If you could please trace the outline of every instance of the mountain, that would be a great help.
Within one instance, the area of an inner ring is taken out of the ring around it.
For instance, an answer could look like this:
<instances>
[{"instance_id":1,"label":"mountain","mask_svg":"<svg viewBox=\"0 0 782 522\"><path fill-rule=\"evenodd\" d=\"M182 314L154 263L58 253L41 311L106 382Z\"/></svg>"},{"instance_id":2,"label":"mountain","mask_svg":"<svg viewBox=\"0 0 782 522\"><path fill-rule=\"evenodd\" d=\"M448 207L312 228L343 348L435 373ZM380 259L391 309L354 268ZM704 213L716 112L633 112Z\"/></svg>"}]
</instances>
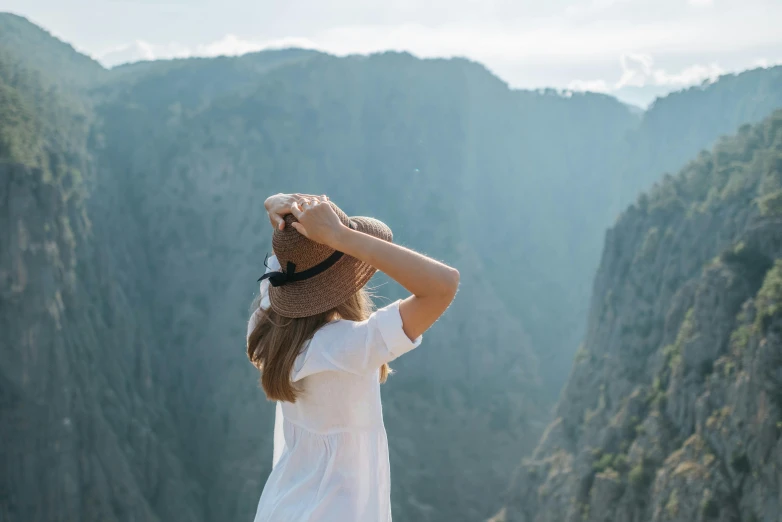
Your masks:
<instances>
[{"instance_id":1,"label":"mountain","mask_svg":"<svg viewBox=\"0 0 782 522\"><path fill-rule=\"evenodd\" d=\"M455 264L462 274L462 287L454 306L426 336L424 346L394 364L396 373L382 389L392 462L394 515L403 521L480 520L495 512L511 474L538 439L585 328L591 279L599 262L602 232L642 186L691 148L690 155L778 103L779 69L755 71L728 90L722 85L744 77L727 77L702 90L705 98L724 88L712 110L734 109L719 125L696 117L709 105L700 98L668 113L662 100L642 114L606 95L511 90L479 64L460 59L422 61L402 52L340 58L305 50L268 51L239 57L146 62L106 70L18 16L1 15L0 58L0 164L4 170L0 222L0 324L7 335L0 336L0 455L0 514L7 520L250 520L271 462L271 405L265 402L243 348L245 324L271 234L261 206L266 195L280 191L326 192L349 213L374 215L391 225L399 242ZM402 292L380 276L375 283L381 302ZM663 136L684 126L691 141L668 143ZM655 150L648 165L640 165L640 150Z\"/></svg>"},{"instance_id":2,"label":"mountain","mask_svg":"<svg viewBox=\"0 0 782 522\"><path fill-rule=\"evenodd\" d=\"M50 33L31 23L23 17L7 13L0 13L0 49L6 62L15 61L23 65L26 70L41 74L37 80L44 82L48 77L48 83L70 87L83 87L104 78L108 73L98 62L78 52L70 45L54 38Z\"/></svg>"},{"instance_id":3,"label":"mountain","mask_svg":"<svg viewBox=\"0 0 782 522\"><path fill-rule=\"evenodd\" d=\"M0 520L72 521L77 520L203 520L198 486L184 470L174 448L177 438L152 362L158 357L150 330L150 318L144 309L127 312L128 295L115 281L114 253L94 238L94 224L88 210L89 180L93 167L89 149L91 118L89 109L37 69L26 69L5 54L0 55L0 242L0 436L2 440L0 486Z\"/></svg>"},{"instance_id":4,"label":"mountain","mask_svg":"<svg viewBox=\"0 0 782 522\"><path fill-rule=\"evenodd\" d=\"M625 174L622 184L623 198L627 203L660 179L661 173L677 172L707 144L711 145L721 136L733 134L742 124L759 122L780 106L782 99L782 66L768 69L760 68L741 73L722 76L717 82L689 88L657 100L644 115L641 124L628 136L629 160L623 168Z\"/></svg>"},{"instance_id":5,"label":"mountain","mask_svg":"<svg viewBox=\"0 0 782 522\"><path fill-rule=\"evenodd\" d=\"M758 125L741 127L735 136L721 140L712 151L702 153L675 176L666 178L630 206L607 235L602 262L596 277L585 344L578 354L555 416L532 457L519 469L505 511L492 520L512 521L747 521L776 520L781 512L779 493L782 462L782 263L782 111L778 111Z\"/></svg>"}]
</instances>

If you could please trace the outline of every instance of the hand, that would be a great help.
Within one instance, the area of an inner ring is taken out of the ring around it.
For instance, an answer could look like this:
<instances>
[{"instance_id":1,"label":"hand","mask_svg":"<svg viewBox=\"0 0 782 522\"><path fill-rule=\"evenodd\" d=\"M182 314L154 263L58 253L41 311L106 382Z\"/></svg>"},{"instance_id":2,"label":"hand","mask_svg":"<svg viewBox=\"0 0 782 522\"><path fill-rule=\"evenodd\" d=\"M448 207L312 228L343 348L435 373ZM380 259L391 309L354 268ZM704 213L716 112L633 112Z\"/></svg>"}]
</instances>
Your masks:
<instances>
[{"instance_id":1,"label":"hand","mask_svg":"<svg viewBox=\"0 0 782 522\"><path fill-rule=\"evenodd\" d=\"M292 213L291 208L294 203L302 203L306 200L311 199L317 199L318 196L297 193L295 194L277 194L269 197L265 202L265 208L268 214L270 222L273 228L280 230L284 230L285 224L284 217Z\"/></svg>"},{"instance_id":2,"label":"hand","mask_svg":"<svg viewBox=\"0 0 782 522\"><path fill-rule=\"evenodd\" d=\"M313 241L331 246L335 243L341 231L347 229L340 220L326 196L311 198L305 198L302 203L295 202L291 208L291 212L299 222L293 222L292 226L301 234Z\"/></svg>"}]
</instances>

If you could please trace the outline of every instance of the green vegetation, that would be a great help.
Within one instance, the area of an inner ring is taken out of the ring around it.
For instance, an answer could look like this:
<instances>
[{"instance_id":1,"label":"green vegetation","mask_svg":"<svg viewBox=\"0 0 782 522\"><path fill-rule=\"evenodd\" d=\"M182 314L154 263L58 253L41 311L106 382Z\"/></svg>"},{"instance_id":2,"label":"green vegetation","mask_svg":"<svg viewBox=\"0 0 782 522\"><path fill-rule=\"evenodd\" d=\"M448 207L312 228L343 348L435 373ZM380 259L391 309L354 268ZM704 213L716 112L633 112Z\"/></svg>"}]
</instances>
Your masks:
<instances>
[{"instance_id":1,"label":"green vegetation","mask_svg":"<svg viewBox=\"0 0 782 522\"><path fill-rule=\"evenodd\" d=\"M691 499L685 499L677 481L686 480L707 490L693 519L716 520L728 516L722 498L709 493L735 473L760 480L770 470L771 463L755 463L744 450L728 456L719 449L734 447L736 438L772 452L774 442L752 431L754 425L778 413L778 337L760 329L776 326L782 300L782 273L778 251L778 206L782 184L782 112L777 111L761 124L743 126L736 136L723 139L709 152L701 154L676 175L666 177L628 209L608 236L603 265L596 280L597 308L586 348L599 356L602 348L613 358L600 376L577 366L565 401L558 411L567 412L573 405L592 404L604 383L628 380L625 390L651 379L640 416L655 415L655 441L643 436L642 423L628 422L635 430L635 452L640 447L663 459L665 470L654 488L649 487L656 476L653 464L645 461L631 467L626 476L631 488L597 514L593 503L591 518L611 520L618 508L634 507L638 521L661 516L651 510L662 506L662 519L676 519L691 515ZM611 448L625 448L616 440L615 421L601 431L595 422L576 433L573 459L585 459L582 448L609 443ZM731 411L734 393L744 393L746 386L764 393L758 400L758 411ZM608 395L601 419L618 419L628 403L621 397ZM599 454L592 457L592 470L608 474L615 472L616 455ZM747 501L740 477L730 493L731 510ZM705 423L693 413L692 403L717 406ZM722 313L733 314L743 309L727 332L714 322ZM768 507L764 517L777 515L774 491L761 494ZM698 368L682 368L685 359L699 361ZM652 325L646 336L636 335L644 324ZM670 331L678 317L683 317L677 331ZM695 369L702 380L691 378ZM612 296L610 309L604 296ZM682 315L683 307L695 306ZM730 344L728 354L720 348ZM573 483L566 481L562 493ZM759 348L748 353L750 344ZM710 344L698 342L708 337Z\"/></svg>"},{"instance_id":2,"label":"green vegetation","mask_svg":"<svg viewBox=\"0 0 782 522\"><path fill-rule=\"evenodd\" d=\"M53 38L51 34L22 17L6 13L0 13L0 51L12 56L28 70L44 73L42 80L47 86L60 84L82 86L95 82L104 76L107 72L100 64L88 57L75 51L73 47Z\"/></svg>"},{"instance_id":3,"label":"green vegetation","mask_svg":"<svg viewBox=\"0 0 782 522\"><path fill-rule=\"evenodd\" d=\"M663 386L660 376L655 376L646 398L648 404L659 410L664 409L667 402L666 391Z\"/></svg>"},{"instance_id":4,"label":"green vegetation","mask_svg":"<svg viewBox=\"0 0 782 522\"><path fill-rule=\"evenodd\" d=\"M669 518L674 518L678 515L679 509L679 504L678 493L676 489L673 489L669 495L665 508Z\"/></svg>"},{"instance_id":5,"label":"green vegetation","mask_svg":"<svg viewBox=\"0 0 782 522\"><path fill-rule=\"evenodd\" d=\"M661 234L658 227L651 227L647 232L638 254L639 260L649 260L653 258L661 239Z\"/></svg>"},{"instance_id":6,"label":"green vegetation","mask_svg":"<svg viewBox=\"0 0 782 522\"><path fill-rule=\"evenodd\" d=\"M648 458L645 457L629 470L628 477L629 483L636 492L643 492L652 484L655 474L655 469L652 463Z\"/></svg>"},{"instance_id":7,"label":"green vegetation","mask_svg":"<svg viewBox=\"0 0 782 522\"><path fill-rule=\"evenodd\" d=\"M594 473L603 473L615 475L616 478L621 480L629 472L629 467L628 456L624 453L612 454L614 453L603 453L602 450L597 449L593 451L593 459L592 468Z\"/></svg>"},{"instance_id":8,"label":"green vegetation","mask_svg":"<svg viewBox=\"0 0 782 522\"><path fill-rule=\"evenodd\" d=\"M577 351L574 357L574 362L575 364L579 364L590 358L589 352L581 345L579 349Z\"/></svg>"},{"instance_id":9,"label":"green vegetation","mask_svg":"<svg viewBox=\"0 0 782 522\"><path fill-rule=\"evenodd\" d=\"M0 158L7 160L12 160L30 166L37 166L40 162L40 141L38 137L36 125L32 113L14 88L0 81Z\"/></svg>"},{"instance_id":10,"label":"green vegetation","mask_svg":"<svg viewBox=\"0 0 782 522\"><path fill-rule=\"evenodd\" d=\"M752 325L740 324L732 333L730 338L731 346L739 353L746 349L753 333Z\"/></svg>"},{"instance_id":11,"label":"green vegetation","mask_svg":"<svg viewBox=\"0 0 782 522\"><path fill-rule=\"evenodd\" d=\"M772 217L782 216L782 190L778 190L778 191L764 195L758 199L758 205L763 216Z\"/></svg>"},{"instance_id":12,"label":"green vegetation","mask_svg":"<svg viewBox=\"0 0 782 522\"><path fill-rule=\"evenodd\" d=\"M695 333L694 314L694 309L690 308L686 313L678 333L676 341L677 351L680 353L682 345L691 339Z\"/></svg>"},{"instance_id":13,"label":"green vegetation","mask_svg":"<svg viewBox=\"0 0 782 522\"><path fill-rule=\"evenodd\" d=\"M757 287L761 284L766 273L774 262L764 254L756 249L746 246L744 242L739 242L732 248L725 251L721 256L721 260L726 263L731 264L740 268L748 279L753 287Z\"/></svg>"},{"instance_id":14,"label":"green vegetation","mask_svg":"<svg viewBox=\"0 0 782 522\"><path fill-rule=\"evenodd\" d=\"M738 136L722 139L712 152L702 154L676 176L667 178L653 189L648 196L650 207L673 214L682 213L687 206L690 212L708 212L730 199L756 198L762 210L773 213L776 208L777 193L782 187L780 183L781 172L776 167L782 160L782 153L774 147L782 117L781 113L775 113L762 125L747 127Z\"/></svg>"},{"instance_id":15,"label":"green vegetation","mask_svg":"<svg viewBox=\"0 0 782 522\"><path fill-rule=\"evenodd\" d=\"M677 339L677 343L672 345L668 345L663 348L663 355L668 365L669 369L673 370L682 363L682 359L681 350L681 346Z\"/></svg>"},{"instance_id":16,"label":"green vegetation","mask_svg":"<svg viewBox=\"0 0 782 522\"><path fill-rule=\"evenodd\" d=\"M762 286L755 300L756 312L756 327L763 331L767 329L771 318L782 311L782 260L776 260L772 269L767 273Z\"/></svg>"},{"instance_id":17,"label":"green vegetation","mask_svg":"<svg viewBox=\"0 0 782 522\"><path fill-rule=\"evenodd\" d=\"M589 518L590 510L590 506L588 502L585 502L580 504L580 511L581 519L584 520L588 520Z\"/></svg>"},{"instance_id":18,"label":"green vegetation","mask_svg":"<svg viewBox=\"0 0 782 522\"><path fill-rule=\"evenodd\" d=\"M256 499L246 491L268 472L269 461L248 459L248 451L270 447L270 412L260 396L240 401L256 378L237 352L214 347L242 346L242 321L269 238L258 201L269 192L304 190L328 194L352 214L372 214L390 223L403 243L458 265L464 275L462 293L472 302L450 310L428 341L429 350L400 361L384 396L394 458L394 514L399 520L484 518L495 510L518 459L530 450L572 365L573 351L586 328L586 311L594 287L606 318L626 325L634 340L605 370L621 368L623 357L647 357L656 349L665 320L653 310L659 285L674 293L691 273L664 280L650 265L673 255L689 266L691 253L681 239L684 218L716 218L727 201L755 202L766 218L775 216L780 168L770 145L779 141L782 112L701 154L678 175L660 178L745 121L759 121L782 103L778 69L730 76L711 85L668 96L641 116L610 96L512 90L478 64L464 60L420 60L402 52L340 58L302 50L270 51L232 58L176 60L131 65L109 71L20 17L0 14L0 167L8 168L34 204L14 207L3 237L25 230L35 232L36 248L11 251L11 259L39 260L17 271L31 280L19 306L2 307L2 355L11 378L0 376L13 404L29 405L2 418L16 422L3 443L13 455L63 439L67 426L79 426L52 459L32 458L19 482L0 481L0 489L14 499L67 498L96 508L94 516L62 514L66 520L110 520L131 504L136 520L238 520L250 518ZM645 459L631 468L627 458L631 428L612 452L595 458L595 471L626 478L641 499L656 475L653 463ZM698 332L689 312L649 393L649 401L663 410L672 370L680 367L684 345ZM584 420L615 418L616 398L597 384ZM607 226L615 238L628 238L627 222L614 216L656 180L659 184L626 212L644 220L627 243L603 242ZM26 418L42 404L64 405L69 424ZM601 346L587 346L576 353L576 373L602 364ZM760 273L763 261L740 247L723 258ZM17 402L16 374L41 387ZM599 285L591 284L601 255L622 261L598 274ZM104 465L116 470L104 488L90 489L92 478L104 476ZM165 513L167 506L193 506L193 513ZM55 469L70 481L39 481ZM639 301L650 309L625 322ZM400 297L400 289L386 284L383 297ZM766 290L761 300L766 311L776 306ZM39 320L48 313L59 319L54 327ZM439 353L473 354L442 361ZM640 295L628 301L628 281ZM639 418L631 421L637 435L644 429ZM550 484L539 495L558 496ZM261 427L246 423L257 413ZM43 285L51 295L33 295Z\"/></svg>"},{"instance_id":19,"label":"green vegetation","mask_svg":"<svg viewBox=\"0 0 782 522\"><path fill-rule=\"evenodd\" d=\"M717 519L720 513L720 508L718 504L710 494L702 499L701 508L702 517L706 520Z\"/></svg>"}]
</instances>

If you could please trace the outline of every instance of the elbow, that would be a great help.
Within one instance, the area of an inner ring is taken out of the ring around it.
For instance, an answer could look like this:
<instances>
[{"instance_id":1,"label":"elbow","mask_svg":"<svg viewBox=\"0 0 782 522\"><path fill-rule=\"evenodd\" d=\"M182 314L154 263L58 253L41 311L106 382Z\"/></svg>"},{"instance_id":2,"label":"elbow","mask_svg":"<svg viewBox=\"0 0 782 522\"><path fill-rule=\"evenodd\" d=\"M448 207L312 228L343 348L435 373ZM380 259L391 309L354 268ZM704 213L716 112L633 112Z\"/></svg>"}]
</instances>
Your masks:
<instances>
[{"instance_id":1,"label":"elbow","mask_svg":"<svg viewBox=\"0 0 782 522\"><path fill-rule=\"evenodd\" d=\"M445 280L444 290L444 294L451 300L453 300L458 290L460 282L460 274L458 270L452 267L448 267L448 271Z\"/></svg>"}]
</instances>

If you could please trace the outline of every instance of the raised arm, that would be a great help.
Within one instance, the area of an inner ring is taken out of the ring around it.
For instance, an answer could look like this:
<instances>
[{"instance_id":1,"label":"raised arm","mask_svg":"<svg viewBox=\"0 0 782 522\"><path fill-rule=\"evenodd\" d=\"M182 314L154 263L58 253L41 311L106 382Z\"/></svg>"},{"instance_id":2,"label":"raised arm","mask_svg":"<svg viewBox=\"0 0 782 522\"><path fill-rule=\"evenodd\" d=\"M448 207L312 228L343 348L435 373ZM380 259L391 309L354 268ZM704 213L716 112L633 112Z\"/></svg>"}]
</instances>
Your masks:
<instances>
[{"instance_id":1,"label":"raised arm","mask_svg":"<svg viewBox=\"0 0 782 522\"><path fill-rule=\"evenodd\" d=\"M292 225L302 234L314 241L324 244L361 260L384 272L413 294L401 303L400 310L405 334L412 340L423 334L443 314L454 298L459 285L459 274L456 269L408 249L351 229L343 225L325 197L305 198L302 203L294 202L290 210L299 222Z\"/></svg>"}]
</instances>

